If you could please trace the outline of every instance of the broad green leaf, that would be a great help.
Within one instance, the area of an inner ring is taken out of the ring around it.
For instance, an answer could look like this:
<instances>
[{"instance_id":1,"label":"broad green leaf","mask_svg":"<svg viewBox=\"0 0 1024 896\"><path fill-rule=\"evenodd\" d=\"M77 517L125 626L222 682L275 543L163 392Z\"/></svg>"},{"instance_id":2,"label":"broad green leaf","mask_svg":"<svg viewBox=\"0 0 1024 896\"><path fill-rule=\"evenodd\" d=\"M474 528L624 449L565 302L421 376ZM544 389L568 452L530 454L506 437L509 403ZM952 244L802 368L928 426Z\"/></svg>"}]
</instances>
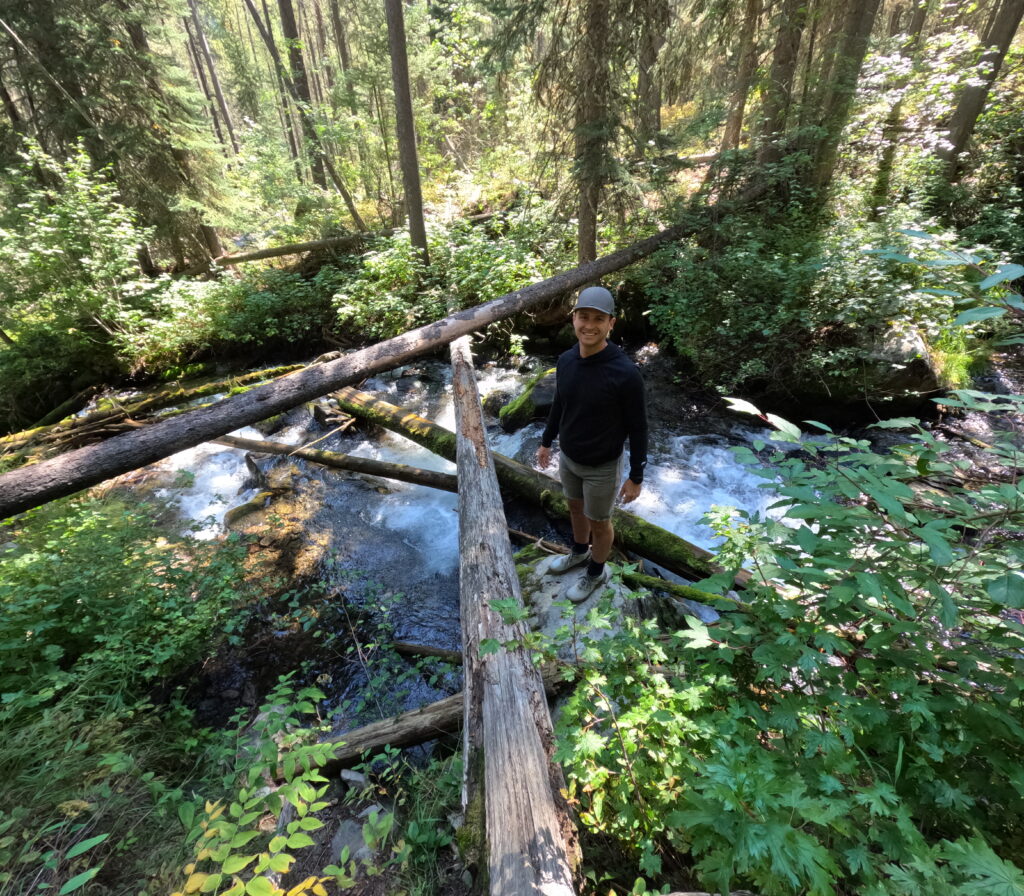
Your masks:
<instances>
[{"instance_id":1,"label":"broad green leaf","mask_svg":"<svg viewBox=\"0 0 1024 896\"><path fill-rule=\"evenodd\" d=\"M912 530L928 547L932 561L938 566L945 566L953 562L954 554L951 547L945 538L938 532L933 529L924 527L919 527Z\"/></svg>"},{"instance_id":2,"label":"broad green leaf","mask_svg":"<svg viewBox=\"0 0 1024 896\"><path fill-rule=\"evenodd\" d=\"M920 420L916 418L906 417L889 419L877 422L870 425L871 428L890 429L912 429L920 426Z\"/></svg>"},{"instance_id":3,"label":"broad green leaf","mask_svg":"<svg viewBox=\"0 0 1024 896\"><path fill-rule=\"evenodd\" d=\"M985 306L968 309L962 312L956 317L952 323L953 326L961 326L976 321L1001 317L1006 314L1006 309L999 307Z\"/></svg>"},{"instance_id":4,"label":"broad green leaf","mask_svg":"<svg viewBox=\"0 0 1024 896\"><path fill-rule=\"evenodd\" d=\"M252 879L246 884L246 893L249 896L274 896L276 889L266 877L260 876Z\"/></svg>"},{"instance_id":5,"label":"broad green leaf","mask_svg":"<svg viewBox=\"0 0 1024 896\"><path fill-rule=\"evenodd\" d=\"M234 874L242 870L252 862L257 856L253 854L251 855L233 855L228 857L223 864L222 869L225 874Z\"/></svg>"},{"instance_id":6,"label":"broad green leaf","mask_svg":"<svg viewBox=\"0 0 1024 896\"><path fill-rule=\"evenodd\" d=\"M933 241L934 239L933 235L923 231L906 228L899 228L897 232L913 238L929 241Z\"/></svg>"},{"instance_id":7,"label":"broad green leaf","mask_svg":"<svg viewBox=\"0 0 1024 896\"><path fill-rule=\"evenodd\" d=\"M1006 264L1000 266L995 273L986 278L978 284L979 290L985 291L1000 283L1015 280L1024 276L1024 266L1017 264Z\"/></svg>"},{"instance_id":8,"label":"broad green leaf","mask_svg":"<svg viewBox=\"0 0 1024 896\"><path fill-rule=\"evenodd\" d=\"M776 429L785 434L798 439L802 436L801 430L796 426L783 418L769 412L765 417Z\"/></svg>"},{"instance_id":9,"label":"broad green leaf","mask_svg":"<svg viewBox=\"0 0 1024 896\"><path fill-rule=\"evenodd\" d=\"M298 832L288 837L286 846L290 849L297 849L315 845L315 841L307 834L303 832Z\"/></svg>"},{"instance_id":10,"label":"broad green leaf","mask_svg":"<svg viewBox=\"0 0 1024 896\"><path fill-rule=\"evenodd\" d=\"M101 868L96 867L76 875L67 881L59 890L58 896L66 896L83 886L95 877Z\"/></svg>"},{"instance_id":11,"label":"broad green leaf","mask_svg":"<svg viewBox=\"0 0 1024 896\"><path fill-rule=\"evenodd\" d=\"M992 600L1001 605L1016 609L1024 608L1024 574L1017 572L1008 572L987 583L987 592Z\"/></svg>"}]
</instances>

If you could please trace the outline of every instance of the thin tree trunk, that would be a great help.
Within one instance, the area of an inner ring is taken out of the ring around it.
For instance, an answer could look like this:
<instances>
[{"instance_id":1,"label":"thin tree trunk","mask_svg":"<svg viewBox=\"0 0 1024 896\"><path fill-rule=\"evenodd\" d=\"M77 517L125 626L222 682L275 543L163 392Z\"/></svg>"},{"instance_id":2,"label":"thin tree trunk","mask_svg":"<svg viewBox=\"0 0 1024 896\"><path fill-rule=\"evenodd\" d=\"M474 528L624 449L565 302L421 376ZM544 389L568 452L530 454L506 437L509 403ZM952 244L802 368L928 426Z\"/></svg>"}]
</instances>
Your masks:
<instances>
[{"instance_id":1,"label":"thin tree trunk","mask_svg":"<svg viewBox=\"0 0 1024 896\"><path fill-rule=\"evenodd\" d=\"M1024 15L1024 0L1003 0L987 34L987 45L979 61L977 77L962 89L949 126L947 142L939 148L937 155L944 166L946 180L952 184L958 177L960 159L974 130L976 123L984 108L990 89L998 76L1006 54Z\"/></svg>"},{"instance_id":2,"label":"thin tree trunk","mask_svg":"<svg viewBox=\"0 0 1024 896\"><path fill-rule=\"evenodd\" d=\"M239 151L239 146L236 138L230 113L223 93L210 48L200 21L196 0L189 0L189 5L193 26L195 30L195 39L209 74L210 80L223 121L229 136L233 152L237 155Z\"/></svg>"},{"instance_id":3,"label":"thin tree trunk","mask_svg":"<svg viewBox=\"0 0 1024 896\"><path fill-rule=\"evenodd\" d=\"M758 161L765 164L776 162L781 158L787 120L792 100L792 94L802 32L806 21L807 9L805 0L783 0L771 67L761 116L760 133L761 145L758 155Z\"/></svg>"},{"instance_id":4,"label":"thin tree trunk","mask_svg":"<svg viewBox=\"0 0 1024 896\"><path fill-rule=\"evenodd\" d=\"M409 80L402 0L384 0L387 21L389 45L396 113L396 127L400 164L402 172L411 243L418 251L424 265L429 265L429 259L425 227L416 142L416 136Z\"/></svg>"},{"instance_id":5,"label":"thin tree trunk","mask_svg":"<svg viewBox=\"0 0 1024 896\"><path fill-rule=\"evenodd\" d=\"M757 25L761 14L762 0L746 0L742 30L740 36L739 62L733 94L721 144L722 152L738 149L739 145L746 102L757 66L757 48L756 39Z\"/></svg>"},{"instance_id":6,"label":"thin tree trunk","mask_svg":"<svg viewBox=\"0 0 1024 896\"><path fill-rule=\"evenodd\" d=\"M282 35L286 45L289 60L287 80L303 121L306 138L317 147L322 147L312 120L312 100L307 71L301 48L301 41L292 0L277 0L282 30ZM326 187L325 163L326 155L321 149L321 153L314 152L312 169L314 183L321 187Z\"/></svg>"},{"instance_id":7,"label":"thin tree trunk","mask_svg":"<svg viewBox=\"0 0 1024 896\"><path fill-rule=\"evenodd\" d=\"M186 35L186 53L189 60L190 66L206 100L206 112L210 119L216 137L226 156L227 144L227 139L221 126L219 113L205 74L195 42L189 18L183 16L182 20Z\"/></svg>"},{"instance_id":8,"label":"thin tree trunk","mask_svg":"<svg viewBox=\"0 0 1024 896\"><path fill-rule=\"evenodd\" d=\"M277 51L269 9L266 0L261 0L265 24L251 3L245 3L252 19L255 23L270 57L270 66L279 101L278 110L283 129L286 133L296 172L298 183L306 182L306 173L303 166L303 157L301 141L291 109L290 95L285 84L284 71ZM247 27L251 23L247 18Z\"/></svg>"},{"instance_id":9,"label":"thin tree trunk","mask_svg":"<svg viewBox=\"0 0 1024 896\"><path fill-rule=\"evenodd\" d=\"M302 103L291 80L287 74L273 41L258 14L252 0L244 0L254 20L288 91L296 103L297 109L305 131L325 169L345 202L358 230L367 230L366 226L355 206L351 195L325 151L316 129L315 122L306 104Z\"/></svg>"},{"instance_id":10,"label":"thin tree trunk","mask_svg":"<svg viewBox=\"0 0 1024 896\"><path fill-rule=\"evenodd\" d=\"M883 148L871 193L869 219L877 222L888 205L889 195L892 172L894 167L898 142L897 138L902 117L903 94L910 82L910 73L898 78L895 87L899 92L899 96L893 105L882 129L882 140ZM916 0L911 20L907 29L907 38L900 50L902 57L914 58L922 35L929 4L928 0ZM898 33L899 19L896 15L891 25L894 34Z\"/></svg>"}]
</instances>

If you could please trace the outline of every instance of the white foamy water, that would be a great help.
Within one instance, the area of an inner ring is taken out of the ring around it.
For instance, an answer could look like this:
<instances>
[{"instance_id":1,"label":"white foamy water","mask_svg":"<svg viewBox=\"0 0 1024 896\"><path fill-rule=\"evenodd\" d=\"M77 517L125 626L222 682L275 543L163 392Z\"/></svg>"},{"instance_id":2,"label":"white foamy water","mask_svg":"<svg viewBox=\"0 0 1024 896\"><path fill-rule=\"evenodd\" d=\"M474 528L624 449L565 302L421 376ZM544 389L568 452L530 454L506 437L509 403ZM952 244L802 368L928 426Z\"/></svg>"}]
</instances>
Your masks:
<instances>
[{"instance_id":1,"label":"white foamy water","mask_svg":"<svg viewBox=\"0 0 1024 896\"><path fill-rule=\"evenodd\" d=\"M187 484L171 489L159 489L156 494L161 497L169 497L176 505L183 518L191 521L197 527L193 533L198 539L209 540L223 533L223 517L230 508L245 502L258 492L255 488L241 489L250 475L244 459L247 452L210 442L206 442L172 455L155 464L154 468L188 474ZM303 428L299 426L286 429L274 435L274 440L289 444L297 444ZM244 427L229 434L241 438L261 440L265 437L253 427Z\"/></svg>"}]
</instances>

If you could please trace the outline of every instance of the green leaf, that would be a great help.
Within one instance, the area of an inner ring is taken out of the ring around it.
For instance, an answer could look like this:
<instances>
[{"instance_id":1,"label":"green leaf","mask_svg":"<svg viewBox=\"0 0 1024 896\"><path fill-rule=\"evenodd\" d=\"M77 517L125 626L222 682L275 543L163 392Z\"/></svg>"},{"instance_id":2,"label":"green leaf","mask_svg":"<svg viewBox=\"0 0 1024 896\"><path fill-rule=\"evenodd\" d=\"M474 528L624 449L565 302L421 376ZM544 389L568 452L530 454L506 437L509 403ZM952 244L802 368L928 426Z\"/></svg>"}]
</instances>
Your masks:
<instances>
[{"instance_id":1,"label":"green leaf","mask_svg":"<svg viewBox=\"0 0 1024 896\"><path fill-rule=\"evenodd\" d=\"M223 872L227 874L234 874L242 870L254 860L258 856L254 855L233 855L228 857L224 862L222 868Z\"/></svg>"},{"instance_id":2,"label":"green leaf","mask_svg":"<svg viewBox=\"0 0 1024 896\"><path fill-rule=\"evenodd\" d=\"M71 859L80 855L107 839L111 834L105 833L80 842L71 847L65 855L65 859Z\"/></svg>"},{"instance_id":3,"label":"green leaf","mask_svg":"<svg viewBox=\"0 0 1024 896\"><path fill-rule=\"evenodd\" d=\"M252 879L247 883L245 892L250 896L272 896L275 892L275 888L267 878L260 876Z\"/></svg>"},{"instance_id":4,"label":"green leaf","mask_svg":"<svg viewBox=\"0 0 1024 896\"><path fill-rule=\"evenodd\" d=\"M962 312L956 317L952 323L953 326L961 326L971 322L1004 316L1006 313L1006 308L985 306L968 309Z\"/></svg>"},{"instance_id":5,"label":"green leaf","mask_svg":"<svg viewBox=\"0 0 1024 896\"><path fill-rule=\"evenodd\" d=\"M912 530L928 547L932 561L938 566L945 566L953 562L954 558L953 550L947 541L940 533L933 529L925 527L919 527Z\"/></svg>"},{"instance_id":6,"label":"green leaf","mask_svg":"<svg viewBox=\"0 0 1024 896\"><path fill-rule=\"evenodd\" d=\"M916 418L906 417L894 418L881 421L871 424L871 428L890 429L913 429L920 426L920 420Z\"/></svg>"},{"instance_id":7,"label":"green leaf","mask_svg":"<svg viewBox=\"0 0 1024 896\"><path fill-rule=\"evenodd\" d=\"M58 896L64 896L73 892L83 886L95 877L101 868L97 867L88 870L77 875L68 880L59 890Z\"/></svg>"},{"instance_id":8,"label":"green leaf","mask_svg":"<svg viewBox=\"0 0 1024 896\"><path fill-rule=\"evenodd\" d=\"M1016 609L1024 608L1024 574L1017 572L1008 572L988 582L986 589L989 597L995 602L1001 605Z\"/></svg>"},{"instance_id":9,"label":"green leaf","mask_svg":"<svg viewBox=\"0 0 1024 896\"><path fill-rule=\"evenodd\" d=\"M480 641L478 648L478 652L480 656L484 656L496 653L500 650L501 645L498 640L491 638L485 638Z\"/></svg>"},{"instance_id":10,"label":"green leaf","mask_svg":"<svg viewBox=\"0 0 1024 896\"><path fill-rule=\"evenodd\" d=\"M763 415L759 409L748 401L741 399L729 397L725 397L725 401L729 403L729 410L735 411L741 413L751 414L763 419Z\"/></svg>"},{"instance_id":11,"label":"green leaf","mask_svg":"<svg viewBox=\"0 0 1024 896\"><path fill-rule=\"evenodd\" d=\"M777 430L791 437L798 439L802 436L801 430L796 426L783 418L769 412L765 417Z\"/></svg>"},{"instance_id":12,"label":"green leaf","mask_svg":"<svg viewBox=\"0 0 1024 896\"><path fill-rule=\"evenodd\" d=\"M286 846L290 849L297 849L315 845L315 841L307 834L303 832L298 832L288 837Z\"/></svg>"},{"instance_id":13,"label":"green leaf","mask_svg":"<svg viewBox=\"0 0 1024 896\"><path fill-rule=\"evenodd\" d=\"M1000 283L1015 280L1024 276L1024 266L1017 264L1006 264L1000 266L995 273L986 278L978 284L979 290L985 291Z\"/></svg>"}]
</instances>

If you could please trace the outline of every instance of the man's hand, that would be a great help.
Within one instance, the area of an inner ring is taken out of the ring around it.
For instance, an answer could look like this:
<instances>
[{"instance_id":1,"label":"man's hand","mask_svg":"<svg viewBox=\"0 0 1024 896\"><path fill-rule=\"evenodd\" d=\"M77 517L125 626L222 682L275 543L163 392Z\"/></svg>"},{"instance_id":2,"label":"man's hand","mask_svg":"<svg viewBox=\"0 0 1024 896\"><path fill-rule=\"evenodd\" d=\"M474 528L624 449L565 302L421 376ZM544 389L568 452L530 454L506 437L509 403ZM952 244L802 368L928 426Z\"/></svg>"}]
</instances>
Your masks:
<instances>
[{"instance_id":1,"label":"man's hand","mask_svg":"<svg viewBox=\"0 0 1024 896\"><path fill-rule=\"evenodd\" d=\"M625 505L635 500L640 495L642 488L642 484L627 478L623 484L620 490L619 496Z\"/></svg>"},{"instance_id":2,"label":"man's hand","mask_svg":"<svg viewBox=\"0 0 1024 896\"><path fill-rule=\"evenodd\" d=\"M541 445L537 451L537 462L543 470L549 466L551 459L551 447Z\"/></svg>"}]
</instances>

